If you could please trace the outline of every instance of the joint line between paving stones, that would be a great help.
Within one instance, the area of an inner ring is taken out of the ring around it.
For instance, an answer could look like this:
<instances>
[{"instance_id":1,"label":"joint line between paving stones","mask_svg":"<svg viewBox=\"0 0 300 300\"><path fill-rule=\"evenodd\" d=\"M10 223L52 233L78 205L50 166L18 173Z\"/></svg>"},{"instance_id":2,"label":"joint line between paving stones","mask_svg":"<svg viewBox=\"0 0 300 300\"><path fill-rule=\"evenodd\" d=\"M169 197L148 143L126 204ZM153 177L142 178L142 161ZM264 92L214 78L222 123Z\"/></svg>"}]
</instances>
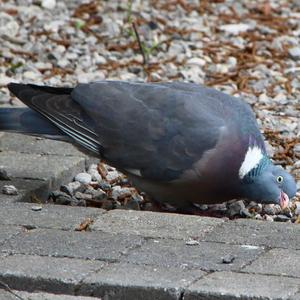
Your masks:
<instances>
[{"instance_id":1,"label":"joint line between paving stones","mask_svg":"<svg viewBox=\"0 0 300 300\"><path fill-rule=\"evenodd\" d=\"M262 248L268 250L275 249L273 248L280 249L287 249L285 250L291 249L296 250L300 250L300 248L292 248L276 246L277 247L272 247L264 245L257 245L241 243L236 243L232 242L228 243L229 242L220 241L206 240L205 237L200 239L199 238L199 242L204 242L220 244L236 246L241 246L245 245L248 246L252 246Z\"/></svg>"},{"instance_id":2,"label":"joint line between paving stones","mask_svg":"<svg viewBox=\"0 0 300 300\"><path fill-rule=\"evenodd\" d=\"M256 272L243 272L240 270L235 270L237 271L233 270L235 271L229 271L232 273L244 274L259 275L257 274L262 275L269 276L277 278L275 277L282 277L294 279L299 279L299 277L294 276L290 275L280 274L264 273Z\"/></svg>"},{"instance_id":3,"label":"joint line between paving stones","mask_svg":"<svg viewBox=\"0 0 300 300\"><path fill-rule=\"evenodd\" d=\"M52 177L50 178L44 179L43 177L42 179L40 178L29 177L15 176L11 175L13 176L8 176L12 179L19 179L28 180L37 181L46 182L51 179L52 179ZM31 191L35 191L37 190L33 190Z\"/></svg>"},{"instance_id":4,"label":"joint line between paving stones","mask_svg":"<svg viewBox=\"0 0 300 300\"><path fill-rule=\"evenodd\" d=\"M15 238L16 237L21 234L21 230L20 232L18 232L14 234L13 234L9 237L3 240L0 244L0 246L4 245L5 243L9 243L10 241L11 240ZM8 227L13 227L11 228L18 227L16 228L21 227L23 226L14 226L8 225Z\"/></svg>"},{"instance_id":5,"label":"joint line between paving stones","mask_svg":"<svg viewBox=\"0 0 300 300\"><path fill-rule=\"evenodd\" d=\"M104 265L102 266L98 269L90 271L90 272L79 281L76 285L74 289L74 295L77 296L85 296L81 294L80 291L81 288L84 283L84 279L85 281L90 275L98 273L99 271L106 267L106 265ZM115 264L120 262L118 261L114 262L110 263L112 264Z\"/></svg>"},{"instance_id":6,"label":"joint line between paving stones","mask_svg":"<svg viewBox=\"0 0 300 300\"><path fill-rule=\"evenodd\" d=\"M51 156L55 157L53 156L64 157L70 157L85 158L87 157L83 155L81 156L77 154L78 155L66 154L61 155L63 154L53 153L34 153L27 151L13 151L9 150L6 152L13 152L21 154L35 154L39 156Z\"/></svg>"},{"instance_id":7,"label":"joint line between paving stones","mask_svg":"<svg viewBox=\"0 0 300 300\"><path fill-rule=\"evenodd\" d=\"M134 246L129 248L128 251L125 251L128 253L120 252L121 256L120 258L125 258L130 255L131 252L140 248L144 245L147 241L146 237L140 236L142 239L142 240L141 244L137 244Z\"/></svg>"},{"instance_id":8,"label":"joint line between paving stones","mask_svg":"<svg viewBox=\"0 0 300 300\"><path fill-rule=\"evenodd\" d=\"M13 291L9 286L8 284L7 284L1 280L0 281L0 286L2 286L6 291L10 293L18 299L21 300L27 300L25 299L13 292Z\"/></svg>"}]
</instances>

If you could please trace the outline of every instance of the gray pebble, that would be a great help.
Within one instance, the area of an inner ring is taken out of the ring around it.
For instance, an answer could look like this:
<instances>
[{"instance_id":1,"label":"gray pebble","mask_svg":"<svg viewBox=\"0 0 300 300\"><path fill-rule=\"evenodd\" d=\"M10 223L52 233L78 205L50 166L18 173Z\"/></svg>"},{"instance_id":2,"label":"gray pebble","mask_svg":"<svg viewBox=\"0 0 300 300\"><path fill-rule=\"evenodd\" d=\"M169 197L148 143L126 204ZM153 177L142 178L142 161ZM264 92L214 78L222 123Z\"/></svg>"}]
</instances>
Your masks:
<instances>
[{"instance_id":1,"label":"gray pebble","mask_svg":"<svg viewBox=\"0 0 300 300\"><path fill-rule=\"evenodd\" d=\"M50 196L56 204L66 205L70 205L72 202L72 197L68 195L65 193L60 192L60 193L55 194L55 195L54 197L53 192L51 196Z\"/></svg>"},{"instance_id":2,"label":"gray pebble","mask_svg":"<svg viewBox=\"0 0 300 300\"><path fill-rule=\"evenodd\" d=\"M116 200L120 198L124 198L131 195L131 189L126 187L122 187L118 185L112 188L112 192L111 197Z\"/></svg>"},{"instance_id":3,"label":"gray pebble","mask_svg":"<svg viewBox=\"0 0 300 300\"><path fill-rule=\"evenodd\" d=\"M74 182L69 183L65 185L62 185L60 189L61 189L61 191L66 193L72 196L78 191L83 192L85 188L84 184L78 181L74 181Z\"/></svg>"},{"instance_id":4,"label":"gray pebble","mask_svg":"<svg viewBox=\"0 0 300 300\"><path fill-rule=\"evenodd\" d=\"M107 194L101 189L100 188L96 189L92 188L93 187L88 187L85 192L86 194L90 194L92 197L92 199L100 201L105 199L107 198Z\"/></svg>"},{"instance_id":5,"label":"gray pebble","mask_svg":"<svg viewBox=\"0 0 300 300\"><path fill-rule=\"evenodd\" d=\"M92 179L92 181L100 182L102 179L102 178L98 171L97 166L96 164L92 164L88 169L87 173L91 175Z\"/></svg>"},{"instance_id":6,"label":"gray pebble","mask_svg":"<svg viewBox=\"0 0 300 300\"><path fill-rule=\"evenodd\" d=\"M292 218L289 218L289 217L285 215L279 214L280 215L276 215L274 218L274 221L282 222L286 222L290 220Z\"/></svg>"},{"instance_id":7,"label":"gray pebble","mask_svg":"<svg viewBox=\"0 0 300 300\"><path fill-rule=\"evenodd\" d=\"M291 58L295 60L299 60L300 58L300 47L292 47L294 48L290 48L288 51L289 54Z\"/></svg>"},{"instance_id":8,"label":"gray pebble","mask_svg":"<svg viewBox=\"0 0 300 300\"><path fill-rule=\"evenodd\" d=\"M138 199L133 196L129 199L129 200L124 206L125 209L132 210L140 210L140 205Z\"/></svg>"},{"instance_id":9,"label":"gray pebble","mask_svg":"<svg viewBox=\"0 0 300 300\"><path fill-rule=\"evenodd\" d=\"M8 175L6 170L2 169L0 169L0 180L9 180L7 181L11 180Z\"/></svg>"},{"instance_id":10,"label":"gray pebble","mask_svg":"<svg viewBox=\"0 0 300 300\"><path fill-rule=\"evenodd\" d=\"M109 182L114 182L118 180L120 176L120 173L118 171L114 170L113 171L109 171L106 176L106 180Z\"/></svg>"},{"instance_id":11,"label":"gray pebble","mask_svg":"<svg viewBox=\"0 0 300 300\"><path fill-rule=\"evenodd\" d=\"M241 200L239 200L239 201L231 203L228 208L228 213L229 217L232 217L236 215L240 215L241 213L241 211L245 210L245 205L243 201Z\"/></svg>"},{"instance_id":12,"label":"gray pebble","mask_svg":"<svg viewBox=\"0 0 300 300\"><path fill-rule=\"evenodd\" d=\"M273 204L266 204L263 208L263 212L268 215L275 215L276 212L275 207Z\"/></svg>"},{"instance_id":13,"label":"gray pebble","mask_svg":"<svg viewBox=\"0 0 300 300\"><path fill-rule=\"evenodd\" d=\"M232 262L236 259L235 258L233 255L229 254L223 257L222 258L222 263L225 264L229 264L234 263Z\"/></svg>"},{"instance_id":14,"label":"gray pebble","mask_svg":"<svg viewBox=\"0 0 300 300\"><path fill-rule=\"evenodd\" d=\"M300 215L300 202L295 202L295 207L296 205L295 211L295 215Z\"/></svg>"},{"instance_id":15,"label":"gray pebble","mask_svg":"<svg viewBox=\"0 0 300 300\"><path fill-rule=\"evenodd\" d=\"M92 199L92 195L90 194L78 192L76 192L74 196L75 196L76 199L83 200L90 200Z\"/></svg>"},{"instance_id":16,"label":"gray pebble","mask_svg":"<svg viewBox=\"0 0 300 300\"><path fill-rule=\"evenodd\" d=\"M300 143L296 144L294 146L294 152L298 153L299 155L300 153Z\"/></svg>"},{"instance_id":17,"label":"gray pebble","mask_svg":"<svg viewBox=\"0 0 300 300\"><path fill-rule=\"evenodd\" d=\"M111 184L110 184L107 182L103 180L102 179L99 183L99 187L103 190L105 191L109 191L111 188Z\"/></svg>"}]
</instances>

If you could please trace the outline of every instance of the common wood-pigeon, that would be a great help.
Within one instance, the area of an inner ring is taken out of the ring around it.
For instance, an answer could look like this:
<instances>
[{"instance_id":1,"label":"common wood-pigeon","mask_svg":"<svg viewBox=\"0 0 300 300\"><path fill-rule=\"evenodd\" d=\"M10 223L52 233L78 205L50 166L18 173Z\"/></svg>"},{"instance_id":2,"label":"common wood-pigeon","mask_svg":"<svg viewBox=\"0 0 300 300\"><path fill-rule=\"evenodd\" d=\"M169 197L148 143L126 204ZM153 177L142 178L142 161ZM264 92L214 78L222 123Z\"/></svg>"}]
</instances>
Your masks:
<instances>
[{"instance_id":1,"label":"common wood-pigeon","mask_svg":"<svg viewBox=\"0 0 300 300\"><path fill-rule=\"evenodd\" d=\"M178 208L183 208L195 203L219 203L237 198L245 198L263 203L274 203L286 207L290 198L296 194L296 185L293 177L282 168L273 164L267 155L263 139L250 106L242 100L223 93L214 89L190 83L134 83L119 81L100 81L87 84L79 84L74 88L60 88L27 84L10 83L7 88L30 108L9 108L0 110L0 130L11 131L43 136L72 142L82 149L87 150L100 157L126 174L136 187L152 196L156 201L170 204Z\"/></svg>"}]
</instances>

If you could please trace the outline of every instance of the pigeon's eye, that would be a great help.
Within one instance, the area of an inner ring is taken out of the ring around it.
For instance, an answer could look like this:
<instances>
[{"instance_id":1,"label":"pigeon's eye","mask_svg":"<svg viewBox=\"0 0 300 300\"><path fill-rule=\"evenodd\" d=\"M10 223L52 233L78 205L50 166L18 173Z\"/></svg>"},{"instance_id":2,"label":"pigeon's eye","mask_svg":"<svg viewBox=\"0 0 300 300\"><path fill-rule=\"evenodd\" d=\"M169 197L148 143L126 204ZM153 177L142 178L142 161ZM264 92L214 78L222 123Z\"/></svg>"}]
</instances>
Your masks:
<instances>
[{"instance_id":1,"label":"pigeon's eye","mask_svg":"<svg viewBox=\"0 0 300 300\"><path fill-rule=\"evenodd\" d=\"M278 176L276 179L278 183L282 183L284 179L283 176Z\"/></svg>"}]
</instances>

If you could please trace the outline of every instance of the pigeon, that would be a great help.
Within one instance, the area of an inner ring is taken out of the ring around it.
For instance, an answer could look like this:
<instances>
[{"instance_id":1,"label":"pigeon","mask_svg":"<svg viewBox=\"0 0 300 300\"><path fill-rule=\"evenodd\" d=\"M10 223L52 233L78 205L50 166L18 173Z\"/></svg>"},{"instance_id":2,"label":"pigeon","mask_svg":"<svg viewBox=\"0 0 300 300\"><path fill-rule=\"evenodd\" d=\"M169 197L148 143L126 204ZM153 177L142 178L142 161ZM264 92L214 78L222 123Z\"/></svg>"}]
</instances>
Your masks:
<instances>
[{"instance_id":1,"label":"pigeon","mask_svg":"<svg viewBox=\"0 0 300 300\"><path fill-rule=\"evenodd\" d=\"M121 81L99 81L85 84L78 84L75 88L41 86L30 84L9 83L8 89L28 107L24 108L4 108L0 110L0 130L41 136L73 143L80 149L100 158L123 172L140 191L144 191L157 202L170 205L179 209L183 209L199 204L211 204L220 203L234 199L248 199L259 203L278 204L283 208L287 207L290 199L296 194L296 183L292 176L281 167L274 164L267 155L263 137L259 129L252 109L244 100L226 94L214 89L192 83L177 82L155 83L140 83Z\"/></svg>"}]
</instances>

